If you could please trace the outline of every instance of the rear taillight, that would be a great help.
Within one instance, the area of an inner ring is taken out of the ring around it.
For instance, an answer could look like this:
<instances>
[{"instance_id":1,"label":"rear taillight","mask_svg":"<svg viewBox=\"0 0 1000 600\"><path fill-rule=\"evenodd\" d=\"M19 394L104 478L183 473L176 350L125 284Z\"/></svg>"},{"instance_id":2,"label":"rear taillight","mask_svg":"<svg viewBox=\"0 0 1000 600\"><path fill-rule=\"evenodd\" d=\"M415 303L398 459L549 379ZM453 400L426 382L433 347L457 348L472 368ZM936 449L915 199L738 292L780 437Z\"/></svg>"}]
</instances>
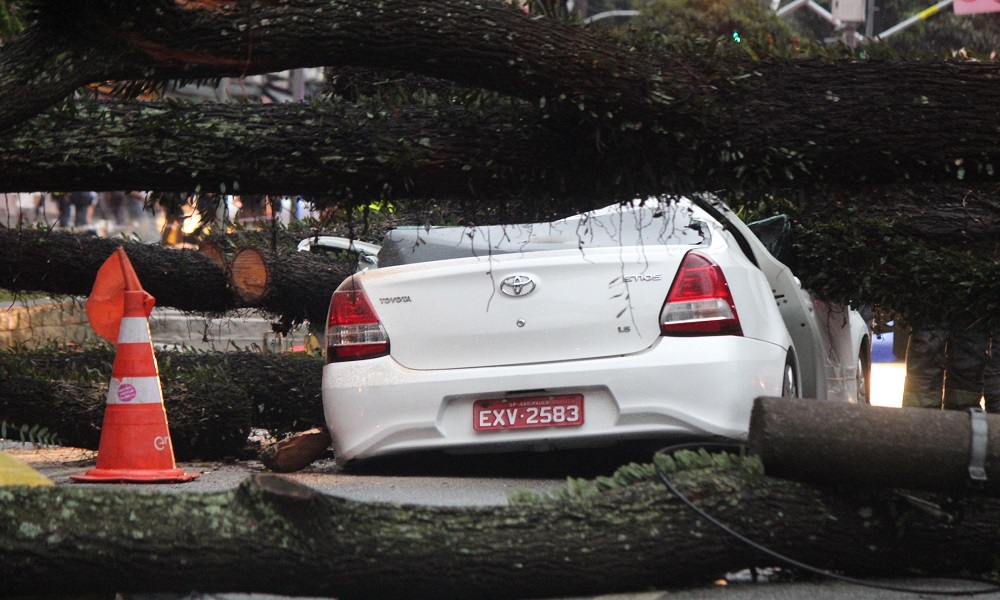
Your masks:
<instances>
[{"instance_id":1,"label":"rear taillight","mask_svg":"<svg viewBox=\"0 0 1000 600\"><path fill-rule=\"evenodd\" d=\"M389 342L388 337L377 316L373 307L360 283L352 276L344 281L332 295L328 315L326 331L326 363L372 358L389 354Z\"/></svg>"},{"instance_id":2,"label":"rear taillight","mask_svg":"<svg viewBox=\"0 0 1000 600\"><path fill-rule=\"evenodd\" d=\"M685 256L660 313L660 327L662 335L679 336L724 335L742 335L742 330L729 287L721 268L706 256L692 251Z\"/></svg>"}]
</instances>

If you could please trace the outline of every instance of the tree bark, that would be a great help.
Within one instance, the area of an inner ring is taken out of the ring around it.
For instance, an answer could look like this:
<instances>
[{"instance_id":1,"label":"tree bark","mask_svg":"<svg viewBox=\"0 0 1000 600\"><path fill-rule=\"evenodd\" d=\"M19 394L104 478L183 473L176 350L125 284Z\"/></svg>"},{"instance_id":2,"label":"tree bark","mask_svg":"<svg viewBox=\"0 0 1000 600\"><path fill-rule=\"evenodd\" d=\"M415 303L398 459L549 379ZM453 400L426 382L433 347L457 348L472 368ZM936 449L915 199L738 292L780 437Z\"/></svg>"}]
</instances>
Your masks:
<instances>
[{"instance_id":1,"label":"tree bark","mask_svg":"<svg viewBox=\"0 0 1000 600\"><path fill-rule=\"evenodd\" d=\"M741 99L764 113L736 121L732 115L711 117L711 128L683 133L697 149L671 142L667 136L645 132L601 132L592 124L572 123L533 108L502 110L409 107L405 109L316 103L257 106L211 104L189 107L152 104L79 106L71 111L54 111L0 137L0 148L7 148L0 169L6 191L37 191L59 181L65 189L147 189L314 195L325 206L348 194L358 198L516 197L521 194L577 201L579 209L639 195L730 188L750 191L814 190L820 185L834 185L844 200L861 199L876 185L930 181L947 190L961 188L987 194L996 184L993 165L1000 157L994 136L971 136L969 130L992 131L990 123L970 123L941 131L935 126L873 130L862 151L836 137L826 139L801 123L812 116L766 114L770 90L749 90ZM843 124L825 115L814 130L841 128L868 117L859 107L856 115L837 113ZM769 131L788 121L765 142L747 122L770 119ZM812 104L813 97L788 98L792 106ZM720 98L717 110L733 113ZM696 122L705 116L688 113L685 118ZM754 131L758 137L740 137L743 130ZM938 102L959 102L949 96ZM919 124L931 118L914 116ZM884 63L887 73L898 68Z\"/></svg>"},{"instance_id":2,"label":"tree bark","mask_svg":"<svg viewBox=\"0 0 1000 600\"><path fill-rule=\"evenodd\" d=\"M0 130L17 124L14 107L30 105L41 111L48 106L32 99L35 88L62 85L64 98L79 88L79 78L39 77L33 74L67 62L72 67L96 50L105 54L107 74L91 80L193 80L274 72L292 68L345 65L392 68L531 99L548 96L550 102L601 113L623 107L632 115L648 111L652 105L668 103L664 90L673 84L661 75L662 65L624 46L609 45L608 38L563 20L547 18L542 23L505 1L487 1L471 4L455 0L425 0L419 3L388 0L377 6L354 0L331 3L318 0L286 0L274 3L238 4L110 0L101 9L53 7L43 13L40 24L26 31L14 48L0 47ZM45 49L42 40L58 34L67 40L64 53L39 52L35 71L23 68L24 57ZM609 94L605 83L617 79L619 91Z\"/></svg>"},{"instance_id":3,"label":"tree bark","mask_svg":"<svg viewBox=\"0 0 1000 600\"><path fill-rule=\"evenodd\" d=\"M223 312L239 306L228 288L224 271L209 258L195 251L170 249L154 244L126 243L121 240L44 229L0 228L0 287L11 290L45 292L62 295L87 296L91 292L98 269L117 247L124 246L144 289L156 298L157 305L192 311Z\"/></svg>"},{"instance_id":4,"label":"tree bark","mask_svg":"<svg viewBox=\"0 0 1000 600\"><path fill-rule=\"evenodd\" d=\"M202 459L211 460L244 456L257 448L248 448L248 437L253 429L265 429L277 437L325 425L321 399L322 359L299 353L266 354L255 352L194 352L156 350L156 357L174 452L178 460ZM0 351L0 420L17 425L40 425L46 427L60 445L96 450L100 441L104 410L116 350L110 345L78 350Z\"/></svg>"},{"instance_id":5,"label":"tree bark","mask_svg":"<svg viewBox=\"0 0 1000 600\"><path fill-rule=\"evenodd\" d=\"M75 9L71 17L49 15L48 29L24 32L25 43L55 33L73 41L71 49L50 59L96 61L87 52L104 55L107 71L94 81L136 78L165 79L234 76L295 67L337 64L399 69L522 98L530 104L536 126L527 126L527 138L540 134L540 149L529 140L506 156L546 156L552 135L570 136L562 153L591 159L578 173L598 173L617 199L650 191L684 191L766 185L770 189L809 189L825 182L875 184L915 181L995 181L994 167L1000 160L995 124L983 113L965 109L970 96L985 105L999 102L996 64L965 61L797 60L769 57L755 61L728 51L715 61L621 43L598 33L553 18L531 18L504 2L487 1L471 6L457 0L387 1L373 15L366 3L342 2L332 6L315 0L298 0L243 8L147 0L114 10ZM248 156L262 158L237 170L226 181L211 153L222 152L244 125L230 118L219 124L203 119L205 108L173 108L175 125L153 145L126 145L145 152L179 134L218 140L202 154L170 162L176 173L171 184L209 189L278 192L285 188L262 189L267 178L253 176L253 169L268 164L268 150L259 144ZM0 91L0 110L32 102L30 91L38 82L23 74L24 52L0 51ZM556 161L530 179L555 184L575 181L570 161ZM16 156L32 149L30 134L46 127L34 120L23 126ZM419 134L397 138L397 155L414 143L440 142L441 138ZM410 110L385 109L385 105L364 112L405 122ZM101 110L90 118L93 128L114 127L114 113ZM120 170L103 168L75 180L86 190L106 183L81 184ZM12 191L34 191L40 185L27 186L0 172ZM486 139L486 130L465 137L464 146ZM326 146L327 168L357 164L338 165ZM299 150L298 158L312 162L315 152ZM474 98L463 108L480 114ZM14 127L16 118L0 116L0 122ZM486 157L462 165L490 164ZM291 139L303 139L296 131L285 129ZM61 150L60 143L33 145ZM410 179L421 180L432 176L416 172ZM205 147L187 140L181 148ZM316 119L303 118L300 125L311 126ZM78 81L65 83L67 96Z\"/></svg>"},{"instance_id":6,"label":"tree bark","mask_svg":"<svg viewBox=\"0 0 1000 600\"><path fill-rule=\"evenodd\" d=\"M246 302L269 312L281 315L288 322L301 322L305 320L321 330L325 323L332 294L342 281L354 273L349 261L333 261L307 253L294 253L284 254L262 251L256 248L245 248L235 255L231 264L231 280L236 293Z\"/></svg>"},{"instance_id":7,"label":"tree bark","mask_svg":"<svg viewBox=\"0 0 1000 600\"><path fill-rule=\"evenodd\" d=\"M767 474L820 484L866 487L898 487L960 494L972 485L995 496L1000 489L1000 415L984 415L987 425L987 437L983 438L984 481L971 482L969 468L973 461L971 417L967 411L947 411L916 408L897 408L776 398L760 398L755 401L749 429L749 448L761 457Z\"/></svg>"},{"instance_id":8,"label":"tree bark","mask_svg":"<svg viewBox=\"0 0 1000 600\"><path fill-rule=\"evenodd\" d=\"M916 238L931 243L940 248L960 248L988 255L996 255L1000 238L1000 187L996 184L973 188L959 185L951 186L934 186L919 183L906 185L870 188L866 190L867 200L856 205L862 214L872 219L895 224L898 235ZM812 203L822 201L817 197ZM803 207L808 212L808 205Z\"/></svg>"},{"instance_id":9,"label":"tree bark","mask_svg":"<svg viewBox=\"0 0 1000 600\"><path fill-rule=\"evenodd\" d=\"M250 253L267 262L264 287L257 296L236 293L229 276L233 272L219 264L225 262L225 254L218 249L213 256L186 249L178 250L151 244L132 243L63 231L0 228L0 288L25 292L44 292L59 295L88 296L92 290L97 271L118 246L123 244L144 289L155 297L157 306L174 308L184 311L217 314L237 309L253 308L274 316L287 326L308 320L316 324L323 324L333 290L353 271L349 262L281 249L262 250L254 248Z\"/></svg>"},{"instance_id":10,"label":"tree bark","mask_svg":"<svg viewBox=\"0 0 1000 600\"><path fill-rule=\"evenodd\" d=\"M532 109L499 108L470 111L451 107L388 109L383 106L352 106L318 102L280 105L212 104L183 108L150 103L81 105L70 113L55 113L33 120L28 126L0 135L0 149L4 148L0 171L5 191L47 190L58 180L63 189L118 189L161 190L305 195L322 207L334 206L346 197L368 201L379 198L416 199L494 195L513 198L537 177L539 188L594 199L599 193L587 190L595 185L607 191L593 160L580 156L579 147L590 135L576 143L567 134L553 129ZM560 175L545 177L554 167L564 172Z\"/></svg>"},{"instance_id":11,"label":"tree bark","mask_svg":"<svg viewBox=\"0 0 1000 600\"><path fill-rule=\"evenodd\" d=\"M108 79L104 76L110 69L105 56L93 51L89 44L85 47L80 46L69 36L49 26L42 25L33 28L10 40L5 40L0 49L0 131L27 120L61 101L81 87L93 81Z\"/></svg>"},{"instance_id":12,"label":"tree bark","mask_svg":"<svg viewBox=\"0 0 1000 600\"><path fill-rule=\"evenodd\" d=\"M343 598L481 598L570 597L671 588L705 583L747 566L774 566L772 562L692 514L646 469L633 465L629 476L619 474L589 488L592 493L485 508L450 508L361 503L325 495L275 475L255 475L233 492L187 494L83 487L6 488L0 495L0 593L10 596L70 592L255 592ZM708 513L747 536L806 563L852 575L955 574L989 570L996 545L997 502L985 499L969 506L958 525L946 529L924 515L896 506L888 495L859 496L746 473L753 467L706 468L704 464L668 474L674 484Z\"/></svg>"}]
</instances>

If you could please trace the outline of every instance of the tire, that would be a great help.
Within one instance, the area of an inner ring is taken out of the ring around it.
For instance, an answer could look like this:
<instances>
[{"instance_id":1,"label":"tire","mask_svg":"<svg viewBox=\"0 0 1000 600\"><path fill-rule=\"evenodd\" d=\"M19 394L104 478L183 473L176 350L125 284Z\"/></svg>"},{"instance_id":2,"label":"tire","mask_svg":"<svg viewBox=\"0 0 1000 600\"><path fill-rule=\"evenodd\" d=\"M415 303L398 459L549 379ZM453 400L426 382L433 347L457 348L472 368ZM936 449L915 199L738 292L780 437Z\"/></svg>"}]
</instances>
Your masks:
<instances>
[{"instance_id":1,"label":"tire","mask_svg":"<svg viewBox=\"0 0 1000 600\"><path fill-rule=\"evenodd\" d=\"M801 393L799 387L796 365L794 356L790 350L783 370L783 377L781 397L790 398L799 398Z\"/></svg>"},{"instance_id":2,"label":"tire","mask_svg":"<svg viewBox=\"0 0 1000 600\"><path fill-rule=\"evenodd\" d=\"M857 361L856 387L857 385L857 403L871 405L871 354L868 341L864 340L861 345Z\"/></svg>"}]
</instances>

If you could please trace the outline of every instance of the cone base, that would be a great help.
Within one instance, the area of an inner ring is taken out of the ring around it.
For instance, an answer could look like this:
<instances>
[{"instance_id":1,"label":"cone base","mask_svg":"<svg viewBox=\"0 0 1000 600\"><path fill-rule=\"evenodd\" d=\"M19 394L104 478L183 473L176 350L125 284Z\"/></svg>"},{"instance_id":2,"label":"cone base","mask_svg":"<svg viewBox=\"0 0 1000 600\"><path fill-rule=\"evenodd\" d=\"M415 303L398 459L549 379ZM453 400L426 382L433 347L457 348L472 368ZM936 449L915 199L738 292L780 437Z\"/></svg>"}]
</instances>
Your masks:
<instances>
[{"instance_id":1,"label":"cone base","mask_svg":"<svg viewBox=\"0 0 1000 600\"><path fill-rule=\"evenodd\" d=\"M81 475L70 476L71 480L84 483L91 482L131 482L136 483L187 482L199 477L201 473L186 473L182 469L156 470L110 469L94 468Z\"/></svg>"}]
</instances>

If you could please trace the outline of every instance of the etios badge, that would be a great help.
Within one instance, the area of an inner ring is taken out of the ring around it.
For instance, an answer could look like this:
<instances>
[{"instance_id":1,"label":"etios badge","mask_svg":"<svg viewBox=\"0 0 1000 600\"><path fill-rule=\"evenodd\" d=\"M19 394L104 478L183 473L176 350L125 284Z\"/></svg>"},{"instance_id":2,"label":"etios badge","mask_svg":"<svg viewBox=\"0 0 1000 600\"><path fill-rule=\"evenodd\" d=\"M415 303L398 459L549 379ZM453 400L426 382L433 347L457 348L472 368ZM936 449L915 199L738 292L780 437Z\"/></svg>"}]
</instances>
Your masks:
<instances>
[{"instance_id":1,"label":"etios badge","mask_svg":"<svg viewBox=\"0 0 1000 600\"><path fill-rule=\"evenodd\" d=\"M500 290L503 294L514 297L522 297L531 293L536 288L536 284L530 276L518 274L506 277L502 281L500 285Z\"/></svg>"}]
</instances>

